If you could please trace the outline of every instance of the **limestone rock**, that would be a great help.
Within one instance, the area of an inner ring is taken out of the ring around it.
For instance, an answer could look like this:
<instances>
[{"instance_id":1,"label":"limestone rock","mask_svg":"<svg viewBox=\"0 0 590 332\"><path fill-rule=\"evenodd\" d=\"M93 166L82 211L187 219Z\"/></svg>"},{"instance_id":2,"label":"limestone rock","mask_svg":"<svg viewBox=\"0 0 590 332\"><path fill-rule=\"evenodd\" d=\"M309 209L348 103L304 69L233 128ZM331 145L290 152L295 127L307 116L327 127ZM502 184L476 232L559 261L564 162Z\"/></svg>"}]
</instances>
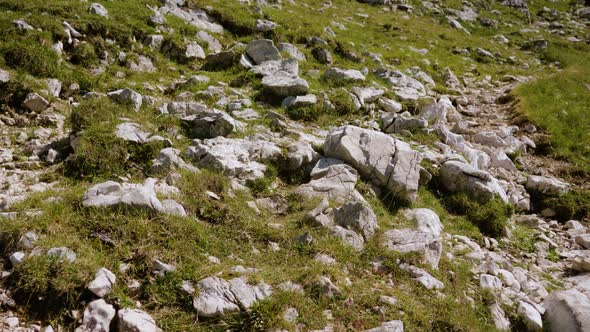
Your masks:
<instances>
[{"instance_id":1,"label":"limestone rock","mask_svg":"<svg viewBox=\"0 0 590 332\"><path fill-rule=\"evenodd\" d=\"M110 292L116 281L116 277L112 272L105 268L101 268L96 274L94 280L88 285L88 289L93 292L97 296L101 298L105 296Z\"/></svg>"},{"instance_id":2,"label":"limestone rock","mask_svg":"<svg viewBox=\"0 0 590 332\"><path fill-rule=\"evenodd\" d=\"M363 331L366 332L404 332L404 325L402 321L398 320L394 320L390 321L384 322L378 327L373 328Z\"/></svg>"},{"instance_id":3,"label":"limestone rock","mask_svg":"<svg viewBox=\"0 0 590 332\"><path fill-rule=\"evenodd\" d=\"M531 175L527 179L525 187L530 192L551 196L557 196L562 194L570 190L570 185L564 182L552 177L548 177Z\"/></svg>"},{"instance_id":4,"label":"limestone rock","mask_svg":"<svg viewBox=\"0 0 590 332\"><path fill-rule=\"evenodd\" d=\"M309 86L305 80L287 72L283 71L278 71L272 75L266 76L262 79L262 84L264 88L274 95L281 97L286 97L300 95L307 93Z\"/></svg>"},{"instance_id":5,"label":"limestone rock","mask_svg":"<svg viewBox=\"0 0 590 332\"><path fill-rule=\"evenodd\" d=\"M263 177L267 167L263 163L269 161L277 160L282 154L281 149L273 143L257 139L228 139L220 136L213 139L208 139L188 148L185 153L197 166L222 172L228 176L235 177L241 180L254 179Z\"/></svg>"},{"instance_id":6,"label":"limestone rock","mask_svg":"<svg viewBox=\"0 0 590 332\"><path fill-rule=\"evenodd\" d=\"M89 12L96 15L104 17L108 17L108 12L106 8L102 5L98 3L92 3L89 8Z\"/></svg>"},{"instance_id":7,"label":"limestone rock","mask_svg":"<svg viewBox=\"0 0 590 332\"><path fill-rule=\"evenodd\" d=\"M255 40L249 43L246 48L246 54L253 60L255 64L260 64L266 61L273 60L280 60L281 56L279 51L274 45L273 40L264 39L259 40Z\"/></svg>"},{"instance_id":8,"label":"limestone rock","mask_svg":"<svg viewBox=\"0 0 590 332\"><path fill-rule=\"evenodd\" d=\"M203 110L197 113L182 118L182 122L190 129L190 135L194 138L214 138L220 136L226 136L230 134L235 130L241 128L241 124L234 119L228 114L222 111L214 109L210 110Z\"/></svg>"},{"instance_id":9,"label":"limestone rock","mask_svg":"<svg viewBox=\"0 0 590 332\"><path fill-rule=\"evenodd\" d=\"M76 329L76 332L108 332L110 329L110 324L116 313L116 311L112 305L108 304L102 299L98 299L89 303L87 307L85 308L83 316L82 325Z\"/></svg>"},{"instance_id":10,"label":"limestone rock","mask_svg":"<svg viewBox=\"0 0 590 332\"><path fill-rule=\"evenodd\" d=\"M156 322L148 313L142 310L126 308L119 310L117 314L118 318L119 326L119 332L162 332L162 330L156 326Z\"/></svg>"},{"instance_id":11,"label":"limestone rock","mask_svg":"<svg viewBox=\"0 0 590 332\"><path fill-rule=\"evenodd\" d=\"M407 201L415 201L420 178L420 162L422 158L420 154L412 149L408 144L377 131L369 130L353 126L345 126L334 129L326 138L324 149L326 156L343 160L358 170L361 175L369 179L373 179L388 189L395 195Z\"/></svg>"},{"instance_id":12,"label":"limestone rock","mask_svg":"<svg viewBox=\"0 0 590 332\"><path fill-rule=\"evenodd\" d=\"M352 202L344 205L334 211L334 219L337 224L341 226L361 233L365 239L369 239L374 235L376 230L379 228L376 215L370 207L360 202Z\"/></svg>"},{"instance_id":13,"label":"limestone rock","mask_svg":"<svg viewBox=\"0 0 590 332\"><path fill-rule=\"evenodd\" d=\"M198 168L187 163L180 157L180 152L178 149L170 148L163 148L158 154L155 160L152 161L152 165L150 169L150 173L155 174L164 174L164 173L176 170L186 170L194 172L199 172Z\"/></svg>"},{"instance_id":14,"label":"limestone rock","mask_svg":"<svg viewBox=\"0 0 590 332\"><path fill-rule=\"evenodd\" d=\"M546 297L543 303L545 310L545 318L549 323L550 331L554 332L571 331L586 331L590 330L590 299L576 289L569 289L567 290L557 291L553 292Z\"/></svg>"},{"instance_id":15,"label":"limestone rock","mask_svg":"<svg viewBox=\"0 0 590 332\"><path fill-rule=\"evenodd\" d=\"M296 191L305 196L313 196L326 197L340 202L357 201L364 201L363 197L355 188L358 178L358 172L350 166L345 164L340 160L329 158L322 158L316 164L310 174L311 179L309 183L301 185Z\"/></svg>"},{"instance_id":16,"label":"limestone rock","mask_svg":"<svg viewBox=\"0 0 590 332\"><path fill-rule=\"evenodd\" d=\"M360 71L351 69L347 70L336 68L330 68L324 73L324 77L327 79L333 80L337 82L345 82L364 81L365 77Z\"/></svg>"},{"instance_id":17,"label":"limestone rock","mask_svg":"<svg viewBox=\"0 0 590 332\"><path fill-rule=\"evenodd\" d=\"M49 102L44 98L38 94L36 93L29 93L25 98L23 102L23 106L32 112L40 112L44 110L49 106Z\"/></svg>"},{"instance_id":18,"label":"limestone rock","mask_svg":"<svg viewBox=\"0 0 590 332\"><path fill-rule=\"evenodd\" d=\"M442 243L439 237L431 233L408 229L394 229L385 232L383 235L383 246L389 250L402 253L417 252L423 255L426 262L434 268L437 268L442 252Z\"/></svg>"},{"instance_id":19,"label":"limestone rock","mask_svg":"<svg viewBox=\"0 0 590 332\"><path fill-rule=\"evenodd\" d=\"M429 209L423 208L416 208L418 209L406 210L403 212L404 216L409 220L414 222L417 230L424 232L428 232L438 236L443 232L443 226L438 215L433 211Z\"/></svg>"},{"instance_id":20,"label":"limestone rock","mask_svg":"<svg viewBox=\"0 0 590 332\"><path fill-rule=\"evenodd\" d=\"M477 200L484 202L491 199L496 196L506 202L508 201L507 195L496 179L492 177L489 173L477 169L463 162L451 160L443 163L440 172L440 181L446 191L453 192L462 192Z\"/></svg>"},{"instance_id":21,"label":"limestone rock","mask_svg":"<svg viewBox=\"0 0 590 332\"><path fill-rule=\"evenodd\" d=\"M142 105L143 100L142 95L129 88L125 88L107 93L110 98L119 103L131 105L135 111L139 111L139 110Z\"/></svg>"},{"instance_id":22,"label":"limestone rock","mask_svg":"<svg viewBox=\"0 0 590 332\"><path fill-rule=\"evenodd\" d=\"M271 295L272 291L269 286L262 282L255 286L247 284L244 277L240 278L235 278L229 281L216 277L209 277L199 281L198 285L199 291L198 296L193 298L193 306L199 316L206 317L219 317L229 313L247 309L252 306L255 302L262 300Z\"/></svg>"}]
</instances>

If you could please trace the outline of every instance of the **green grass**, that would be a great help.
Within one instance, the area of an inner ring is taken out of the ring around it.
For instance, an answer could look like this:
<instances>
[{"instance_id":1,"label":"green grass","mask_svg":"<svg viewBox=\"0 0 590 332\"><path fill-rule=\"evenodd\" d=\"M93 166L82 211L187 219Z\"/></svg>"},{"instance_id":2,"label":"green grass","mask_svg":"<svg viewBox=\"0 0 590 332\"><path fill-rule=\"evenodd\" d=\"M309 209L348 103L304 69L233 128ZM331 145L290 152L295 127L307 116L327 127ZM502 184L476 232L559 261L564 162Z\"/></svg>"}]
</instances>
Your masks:
<instances>
[{"instance_id":1,"label":"green grass","mask_svg":"<svg viewBox=\"0 0 590 332\"><path fill-rule=\"evenodd\" d=\"M584 173L590 173L590 118L588 112L590 105L590 47L582 44L573 47L560 43L550 45L543 58L550 62L558 61L565 68L558 73L542 78L521 86L515 91L520 100L519 107L529 120L546 130L550 135L551 151L554 155L568 160Z\"/></svg>"}]
</instances>

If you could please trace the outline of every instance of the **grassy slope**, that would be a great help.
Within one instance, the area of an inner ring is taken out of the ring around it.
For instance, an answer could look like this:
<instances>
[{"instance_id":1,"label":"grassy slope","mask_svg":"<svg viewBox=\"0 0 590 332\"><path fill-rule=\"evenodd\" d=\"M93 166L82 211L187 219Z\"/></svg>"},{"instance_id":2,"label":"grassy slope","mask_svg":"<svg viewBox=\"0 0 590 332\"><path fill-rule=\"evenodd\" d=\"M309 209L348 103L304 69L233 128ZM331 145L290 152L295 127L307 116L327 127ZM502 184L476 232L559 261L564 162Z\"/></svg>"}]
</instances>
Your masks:
<instances>
[{"instance_id":1,"label":"grassy slope","mask_svg":"<svg viewBox=\"0 0 590 332\"><path fill-rule=\"evenodd\" d=\"M558 73L544 77L531 83L520 86L516 92L520 98L520 108L532 122L546 129L551 135L554 151L557 156L562 157L572 162L585 173L590 172L590 66L590 47L583 45L574 48L563 44L552 44L544 55L547 61L559 61L564 69Z\"/></svg>"}]
</instances>

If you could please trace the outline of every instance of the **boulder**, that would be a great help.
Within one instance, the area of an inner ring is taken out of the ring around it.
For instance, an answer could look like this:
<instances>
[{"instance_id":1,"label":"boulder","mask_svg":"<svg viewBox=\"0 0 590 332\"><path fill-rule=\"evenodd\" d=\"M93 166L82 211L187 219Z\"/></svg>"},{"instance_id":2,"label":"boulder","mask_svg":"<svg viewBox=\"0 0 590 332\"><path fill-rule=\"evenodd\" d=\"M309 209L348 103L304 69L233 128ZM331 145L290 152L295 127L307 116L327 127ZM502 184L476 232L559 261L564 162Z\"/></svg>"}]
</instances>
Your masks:
<instances>
[{"instance_id":1,"label":"boulder","mask_svg":"<svg viewBox=\"0 0 590 332\"><path fill-rule=\"evenodd\" d=\"M336 68L330 68L323 74L324 78L338 82L347 82L364 81L365 77L360 71L351 69L347 70Z\"/></svg>"},{"instance_id":2,"label":"boulder","mask_svg":"<svg viewBox=\"0 0 590 332\"><path fill-rule=\"evenodd\" d=\"M537 309L532 305L524 301L520 301L517 310L518 315L522 318L529 331L543 331L543 324L541 315Z\"/></svg>"},{"instance_id":3,"label":"boulder","mask_svg":"<svg viewBox=\"0 0 590 332\"><path fill-rule=\"evenodd\" d=\"M280 60L281 56L279 51L274 45L273 41L268 39L263 39L259 40L255 40L249 43L246 48L246 54L253 60L255 64L260 64L266 61L273 60Z\"/></svg>"},{"instance_id":4,"label":"boulder","mask_svg":"<svg viewBox=\"0 0 590 332\"><path fill-rule=\"evenodd\" d=\"M175 192L170 190L166 191L161 185L155 186L156 179L149 178L142 184L124 184L123 186L118 183L113 181L109 181L92 186L86 191L83 197L82 204L84 207L105 208L123 208L127 210L139 210L157 213L167 213L163 206L161 201L157 198L155 189L166 193Z\"/></svg>"},{"instance_id":5,"label":"boulder","mask_svg":"<svg viewBox=\"0 0 590 332\"><path fill-rule=\"evenodd\" d=\"M203 139L206 138L214 138L220 136L227 136L235 130L240 128L241 124L234 119L227 113L216 109L209 110L203 110L197 113L182 118L182 122L188 129L191 137Z\"/></svg>"},{"instance_id":6,"label":"boulder","mask_svg":"<svg viewBox=\"0 0 590 332\"><path fill-rule=\"evenodd\" d=\"M375 75L379 77L392 86L397 97L403 100L417 100L426 95L426 88L421 82L405 74L398 70L391 70L384 68L375 69Z\"/></svg>"},{"instance_id":7,"label":"boulder","mask_svg":"<svg viewBox=\"0 0 590 332\"><path fill-rule=\"evenodd\" d=\"M117 316L118 316L119 332L162 332L162 330L156 326L156 322L147 312L137 309L124 308L118 311Z\"/></svg>"},{"instance_id":8,"label":"boulder","mask_svg":"<svg viewBox=\"0 0 590 332\"><path fill-rule=\"evenodd\" d=\"M394 229L385 232L383 235L382 245L389 250L402 253L417 252L423 255L426 262L434 268L437 268L442 252L442 243L440 237L431 233L410 229Z\"/></svg>"},{"instance_id":9,"label":"boulder","mask_svg":"<svg viewBox=\"0 0 590 332\"><path fill-rule=\"evenodd\" d=\"M290 58L292 59L287 59L272 61L266 61L258 65L253 66L249 71L263 77L273 75L280 71L283 71L290 74L295 76L299 75L299 68L297 60Z\"/></svg>"},{"instance_id":10,"label":"boulder","mask_svg":"<svg viewBox=\"0 0 590 332\"><path fill-rule=\"evenodd\" d=\"M92 14L93 14L104 17L108 17L108 12L106 8L102 5L98 3L92 3L89 8L89 12Z\"/></svg>"},{"instance_id":11,"label":"boulder","mask_svg":"<svg viewBox=\"0 0 590 332\"><path fill-rule=\"evenodd\" d=\"M294 58L299 61L306 61L306 57L305 54L298 49L294 45L287 43L279 43L277 47L279 51L288 53L292 58Z\"/></svg>"},{"instance_id":12,"label":"boulder","mask_svg":"<svg viewBox=\"0 0 590 332\"><path fill-rule=\"evenodd\" d=\"M353 87L352 89L352 93L358 97L362 104L366 104L375 102L378 99L384 94L384 90L371 87Z\"/></svg>"},{"instance_id":13,"label":"boulder","mask_svg":"<svg viewBox=\"0 0 590 332\"><path fill-rule=\"evenodd\" d=\"M131 105L135 111L139 111L143 101L142 95L129 88L125 88L107 93L107 96L119 103Z\"/></svg>"},{"instance_id":14,"label":"boulder","mask_svg":"<svg viewBox=\"0 0 590 332\"><path fill-rule=\"evenodd\" d=\"M301 185L297 190L298 193L308 197L325 197L340 202L359 201L364 202L363 196L355 189L358 178L358 174L356 170L351 167L340 160L329 158L322 158L316 164L310 174L311 179L309 183Z\"/></svg>"},{"instance_id":15,"label":"boulder","mask_svg":"<svg viewBox=\"0 0 590 332\"><path fill-rule=\"evenodd\" d=\"M365 240L372 238L378 228L377 219L376 215L370 207L360 202L352 202L344 205L334 211L334 219L335 223L345 228L354 230L355 231L361 233Z\"/></svg>"},{"instance_id":16,"label":"boulder","mask_svg":"<svg viewBox=\"0 0 590 332\"><path fill-rule=\"evenodd\" d=\"M92 280L88 286L88 289L93 292L97 296L101 298L105 296L110 292L116 281L116 277L112 272L105 268L101 268L96 274L94 279Z\"/></svg>"},{"instance_id":17,"label":"boulder","mask_svg":"<svg viewBox=\"0 0 590 332\"><path fill-rule=\"evenodd\" d=\"M407 143L377 131L365 129L349 125L336 128L327 135L324 145L325 156L342 160L354 167L363 176L369 179L374 180L391 191L395 195L402 199L412 202L416 200L420 176L420 164L422 157L418 152L413 150Z\"/></svg>"},{"instance_id":18,"label":"boulder","mask_svg":"<svg viewBox=\"0 0 590 332\"><path fill-rule=\"evenodd\" d=\"M221 52L223 48L222 44L214 37L205 31L201 30L197 32L196 37L200 40L208 44L208 50L213 53Z\"/></svg>"},{"instance_id":19,"label":"boulder","mask_svg":"<svg viewBox=\"0 0 590 332\"><path fill-rule=\"evenodd\" d=\"M530 175L527 179L525 186L528 191L534 194L540 194L550 196L558 196L565 193L569 191L571 187L569 184L552 177Z\"/></svg>"},{"instance_id":20,"label":"boulder","mask_svg":"<svg viewBox=\"0 0 590 332\"><path fill-rule=\"evenodd\" d=\"M141 125L131 122L126 122L116 125L115 136L126 141L135 143L142 144L155 141L166 141L166 139L158 135L154 135L149 132L144 130Z\"/></svg>"},{"instance_id":21,"label":"boulder","mask_svg":"<svg viewBox=\"0 0 590 332\"><path fill-rule=\"evenodd\" d=\"M270 287L262 282L255 286L248 285L245 278L235 278L229 281L216 277L208 277L198 282L199 295L193 298L193 306L200 317L220 317L230 313L250 308L256 302L262 300L271 295L272 291Z\"/></svg>"},{"instance_id":22,"label":"boulder","mask_svg":"<svg viewBox=\"0 0 590 332\"><path fill-rule=\"evenodd\" d=\"M23 102L23 107L27 108L29 111L34 112L40 112L44 110L49 106L49 102L44 98L38 94L36 93L28 93Z\"/></svg>"},{"instance_id":23,"label":"boulder","mask_svg":"<svg viewBox=\"0 0 590 332\"><path fill-rule=\"evenodd\" d=\"M207 139L188 148L185 153L187 157L201 167L218 171L235 178L242 180L254 179L264 177L264 173L267 169L263 162L275 161L282 156L282 152L280 148L273 143L267 141L256 139L230 139L219 136L213 139Z\"/></svg>"},{"instance_id":24,"label":"boulder","mask_svg":"<svg viewBox=\"0 0 590 332\"><path fill-rule=\"evenodd\" d=\"M413 131L413 130L426 128L428 126L428 122L426 119L413 117L407 112L401 114L393 113L386 113L382 115L381 120L383 131L386 133L401 133L405 131Z\"/></svg>"},{"instance_id":25,"label":"boulder","mask_svg":"<svg viewBox=\"0 0 590 332\"><path fill-rule=\"evenodd\" d=\"M110 328L110 324L116 313L116 311L112 305L108 304L102 299L98 299L89 303L85 309L83 315L82 325L75 330L75 332L108 332Z\"/></svg>"},{"instance_id":26,"label":"boulder","mask_svg":"<svg viewBox=\"0 0 590 332\"><path fill-rule=\"evenodd\" d=\"M496 179L487 172L477 169L466 163L454 160L450 160L443 163L440 170L440 181L444 189L450 192L460 192L465 193L471 197L482 202L486 202L494 197L498 197L507 203L508 198L505 192Z\"/></svg>"},{"instance_id":27,"label":"boulder","mask_svg":"<svg viewBox=\"0 0 590 332\"><path fill-rule=\"evenodd\" d=\"M270 93L276 96L281 97L286 97L300 95L307 93L309 86L306 80L302 79L297 76L281 70L271 75L263 77L262 83L263 87Z\"/></svg>"},{"instance_id":28,"label":"boulder","mask_svg":"<svg viewBox=\"0 0 590 332\"><path fill-rule=\"evenodd\" d=\"M150 174L163 174L171 171L178 170L186 170L194 172L198 172L200 170L198 168L187 163L180 157L180 152L178 149L170 148L163 148L158 154L156 158L152 161L152 165L150 169Z\"/></svg>"},{"instance_id":29,"label":"boulder","mask_svg":"<svg viewBox=\"0 0 590 332\"><path fill-rule=\"evenodd\" d=\"M590 300L586 295L575 289L569 289L553 292L546 297L543 303L545 310L544 317L549 324L549 328L552 332L575 331L590 331Z\"/></svg>"},{"instance_id":30,"label":"boulder","mask_svg":"<svg viewBox=\"0 0 590 332\"><path fill-rule=\"evenodd\" d=\"M443 229L443 225L440 221L439 216L433 211L429 209L423 208L417 208L403 211L404 216L409 220L414 222L417 230L424 232L428 232L438 236L442 233Z\"/></svg>"},{"instance_id":31,"label":"boulder","mask_svg":"<svg viewBox=\"0 0 590 332\"><path fill-rule=\"evenodd\" d=\"M294 96L288 97L284 99L281 106L287 109L295 109L314 105L317 103L317 99L316 95L310 94L302 96Z\"/></svg>"},{"instance_id":32,"label":"boulder","mask_svg":"<svg viewBox=\"0 0 590 332\"><path fill-rule=\"evenodd\" d=\"M298 141L291 144L287 147L287 151L286 169L291 170L299 170L312 164L313 164L319 160L320 156L313 148L311 144L307 142L303 141Z\"/></svg>"}]
</instances>

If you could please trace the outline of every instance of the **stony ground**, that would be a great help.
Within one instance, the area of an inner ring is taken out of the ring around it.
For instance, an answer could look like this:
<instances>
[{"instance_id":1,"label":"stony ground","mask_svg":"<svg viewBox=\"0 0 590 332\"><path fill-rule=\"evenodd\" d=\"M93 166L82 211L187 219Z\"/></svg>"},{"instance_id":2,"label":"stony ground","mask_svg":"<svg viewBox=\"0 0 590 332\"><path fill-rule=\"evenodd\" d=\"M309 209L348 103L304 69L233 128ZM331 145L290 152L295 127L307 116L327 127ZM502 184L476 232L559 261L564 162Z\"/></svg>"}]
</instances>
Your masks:
<instances>
[{"instance_id":1,"label":"stony ground","mask_svg":"<svg viewBox=\"0 0 590 332\"><path fill-rule=\"evenodd\" d=\"M589 70L590 7L563 1L416 1L395 4L388 0L346 1L135 0L93 3L61 0L0 0L0 131L0 241L2 270L0 277L0 330L5 331L434 331L590 331L590 197L583 148L578 159L564 158L550 131L530 121L520 109L518 88L572 69ZM552 61L555 50L568 50L577 60Z\"/></svg>"}]
</instances>

